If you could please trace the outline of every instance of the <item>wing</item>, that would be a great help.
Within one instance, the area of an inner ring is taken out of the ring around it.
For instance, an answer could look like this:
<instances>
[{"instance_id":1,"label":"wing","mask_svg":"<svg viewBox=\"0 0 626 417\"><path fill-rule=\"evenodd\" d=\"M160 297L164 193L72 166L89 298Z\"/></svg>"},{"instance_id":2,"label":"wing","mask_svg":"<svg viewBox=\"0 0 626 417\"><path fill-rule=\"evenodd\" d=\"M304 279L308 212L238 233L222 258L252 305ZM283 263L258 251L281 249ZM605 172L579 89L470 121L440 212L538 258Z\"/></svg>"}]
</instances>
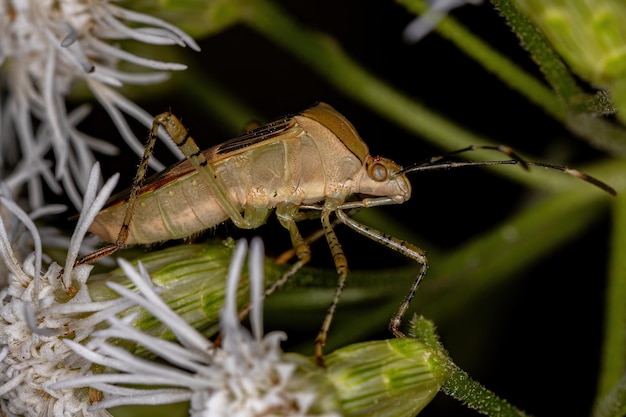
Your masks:
<instances>
[{"instance_id":1,"label":"wing","mask_svg":"<svg viewBox=\"0 0 626 417\"><path fill-rule=\"evenodd\" d=\"M264 146L269 142L286 139L297 136L302 131L291 114L280 118L270 123L250 131L241 136L232 139L203 151L206 160L211 163L235 156L254 148ZM138 196L151 192L171 182L182 180L196 171L189 160L185 159L162 171L147 178L139 191ZM114 206L126 202L132 188L128 188L110 197L105 207Z\"/></svg>"}]
</instances>

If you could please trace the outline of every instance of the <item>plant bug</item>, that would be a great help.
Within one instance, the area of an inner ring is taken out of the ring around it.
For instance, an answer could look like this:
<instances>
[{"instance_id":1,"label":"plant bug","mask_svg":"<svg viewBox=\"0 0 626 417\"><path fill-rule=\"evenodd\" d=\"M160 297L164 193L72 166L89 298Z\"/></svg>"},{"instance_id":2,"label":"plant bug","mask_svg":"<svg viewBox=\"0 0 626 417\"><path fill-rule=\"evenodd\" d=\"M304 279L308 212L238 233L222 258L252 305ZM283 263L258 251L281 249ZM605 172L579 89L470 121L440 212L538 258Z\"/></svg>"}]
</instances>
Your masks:
<instances>
[{"instance_id":1,"label":"plant bug","mask_svg":"<svg viewBox=\"0 0 626 417\"><path fill-rule=\"evenodd\" d=\"M81 259L78 263L88 263L113 253L128 244L144 244L187 237L230 219L238 228L251 229L263 225L271 211L275 209L278 220L289 233L297 260L281 279L265 290L268 296L311 260L311 250L296 225L312 211L319 217L339 278L335 293L315 342L315 357L323 365L322 349L348 273L348 262L334 231L331 216L355 231L404 255L420 264L421 268L408 293L390 321L389 328L396 337L404 337L400 329L402 319L428 267L426 255L419 247L359 223L347 214L348 210L403 203L411 197L411 186L406 174L411 172L471 166L518 164L526 169L531 165L559 170L587 181L612 194L614 190L602 182L579 171L555 165L524 161L506 146L472 146L422 161L404 168L389 159L371 156L367 146L347 119L325 103L319 103L299 113L284 117L202 152L181 122L171 113L163 113L155 118L144 153L131 190L113 198L111 203L98 214L89 230L111 244ZM144 181L148 162L161 126L188 158ZM449 161L457 154L478 149L492 149L505 154L512 159L497 161ZM366 196L355 200L356 195Z\"/></svg>"}]
</instances>

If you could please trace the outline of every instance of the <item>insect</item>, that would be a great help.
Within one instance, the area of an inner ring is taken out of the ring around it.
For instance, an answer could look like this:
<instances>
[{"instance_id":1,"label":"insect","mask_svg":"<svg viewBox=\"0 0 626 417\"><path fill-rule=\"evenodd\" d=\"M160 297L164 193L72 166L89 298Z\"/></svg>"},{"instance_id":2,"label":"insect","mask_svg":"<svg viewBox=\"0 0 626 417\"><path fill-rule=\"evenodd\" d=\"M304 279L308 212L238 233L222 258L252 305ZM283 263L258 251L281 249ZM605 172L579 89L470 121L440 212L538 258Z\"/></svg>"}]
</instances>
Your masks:
<instances>
[{"instance_id":1,"label":"insect","mask_svg":"<svg viewBox=\"0 0 626 417\"><path fill-rule=\"evenodd\" d=\"M421 267L407 295L390 321L389 328L396 337L404 337L400 329L402 319L428 267L426 255L419 247L359 223L347 214L349 210L404 203L411 197L411 185L406 175L411 172L476 165L518 164L525 168L534 165L560 170L589 182L614 195L611 187L577 170L547 164L524 161L506 146L473 146L420 162L404 168L386 158L370 156L367 146L347 119L326 103L319 103L299 113L283 117L238 137L203 151L199 149L181 122L169 112L155 117L144 154L130 192L116 198L98 214L89 230L107 242L115 242L81 259L78 263L89 263L108 255L129 244L144 244L187 237L230 219L238 228L251 229L263 225L271 211L275 210L279 222L289 232L296 260L281 279L266 290L268 296L311 260L311 252L308 244L299 231L297 223L315 213L319 218L339 277L335 293L315 342L315 357L323 365L323 348L348 272L348 262L333 228L332 215L334 220L416 261ZM144 181L148 160L153 150L161 126L185 154L187 159ZM493 149L505 154L511 159L500 161L449 161L453 155L477 149Z\"/></svg>"}]
</instances>

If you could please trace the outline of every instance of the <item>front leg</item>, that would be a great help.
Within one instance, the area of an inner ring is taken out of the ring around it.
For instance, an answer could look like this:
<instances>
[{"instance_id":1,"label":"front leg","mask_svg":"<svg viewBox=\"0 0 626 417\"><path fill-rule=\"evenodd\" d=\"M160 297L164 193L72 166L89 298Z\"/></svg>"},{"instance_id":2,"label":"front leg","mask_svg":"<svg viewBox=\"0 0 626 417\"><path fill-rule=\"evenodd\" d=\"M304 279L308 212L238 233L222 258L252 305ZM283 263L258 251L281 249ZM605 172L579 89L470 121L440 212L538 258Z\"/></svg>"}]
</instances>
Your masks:
<instances>
[{"instance_id":1,"label":"front leg","mask_svg":"<svg viewBox=\"0 0 626 417\"><path fill-rule=\"evenodd\" d=\"M415 261L421 265L420 270L403 301L395 313L390 321L389 326L390 331L397 337L406 337L400 329L403 318L428 268L428 261L425 252L418 247L410 243L386 234L382 232L360 223L345 214L341 209L337 209L336 213L341 222L357 232L377 242L394 250Z\"/></svg>"},{"instance_id":2,"label":"front leg","mask_svg":"<svg viewBox=\"0 0 626 417\"><path fill-rule=\"evenodd\" d=\"M338 304L345 285L348 269L347 259L330 221L330 215L334 210L325 206L321 214L321 219L323 231L330 249L338 276L338 280L334 295L330 305L327 310L324 320L315 341L315 357L318 365L324 367L323 352L323 348L326 343L329 330Z\"/></svg>"},{"instance_id":3,"label":"front leg","mask_svg":"<svg viewBox=\"0 0 626 417\"><path fill-rule=\"evenodd\" d=\"M276 215L281 224L287 229L290 235L293 249L298 259L287 272L265 290L265 297L269 296L279 288L292 276L310 261L311 255L310 248L302 236L297 226L296 221L299 211L299 205L292 203L282 203L277 205L276 210Z\"/></svg>"},{"instance_id":4,"label":"front leg","mask_svg":"<svg viewBox=\"0 0 626 417\"><path fill-rule=\"evenodd\" d=\"M265 289L264 297L268 297L287 282L291 277L310 261L311 255L310 248L302 236L297 227L296 220L299 216L299 205L291 203L282 203L276 206L276 215L280 222L290 233L293 249L298 259L280 278ZM267 216L263 209L256 209L248 208L243 211L246 219L256 218L258 220L262 215L264 221ZM238 312L241 319L248 315L250 308L249 303Z\"/></svg>"}]
</instances>

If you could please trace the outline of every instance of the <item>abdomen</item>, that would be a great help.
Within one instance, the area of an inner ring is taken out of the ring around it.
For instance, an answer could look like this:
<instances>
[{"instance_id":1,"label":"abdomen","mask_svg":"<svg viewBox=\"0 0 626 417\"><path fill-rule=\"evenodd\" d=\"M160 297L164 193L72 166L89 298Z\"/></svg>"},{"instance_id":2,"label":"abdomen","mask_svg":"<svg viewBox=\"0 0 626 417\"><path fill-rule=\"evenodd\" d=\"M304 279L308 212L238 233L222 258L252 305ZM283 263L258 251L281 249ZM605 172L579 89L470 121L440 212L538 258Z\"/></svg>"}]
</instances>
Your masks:
<instances>
[{"instance_id":1,"label":"abdomen","mask_svg":"<svg viewBox=\"0 0 626 417\"><path fill-rule=\"evenodd\" d=\"M179 180L174 181L152 191L139 196L132 217L127 244L147 244L162 241L184 238L224 222L228 217L219 205L204 182L198 179L199 175L195 172ZM127 203L119 203L103 209L97 216L89 230L106 242L114 242L118 236L127 208Z\"/></svg>"}]
</instances>

